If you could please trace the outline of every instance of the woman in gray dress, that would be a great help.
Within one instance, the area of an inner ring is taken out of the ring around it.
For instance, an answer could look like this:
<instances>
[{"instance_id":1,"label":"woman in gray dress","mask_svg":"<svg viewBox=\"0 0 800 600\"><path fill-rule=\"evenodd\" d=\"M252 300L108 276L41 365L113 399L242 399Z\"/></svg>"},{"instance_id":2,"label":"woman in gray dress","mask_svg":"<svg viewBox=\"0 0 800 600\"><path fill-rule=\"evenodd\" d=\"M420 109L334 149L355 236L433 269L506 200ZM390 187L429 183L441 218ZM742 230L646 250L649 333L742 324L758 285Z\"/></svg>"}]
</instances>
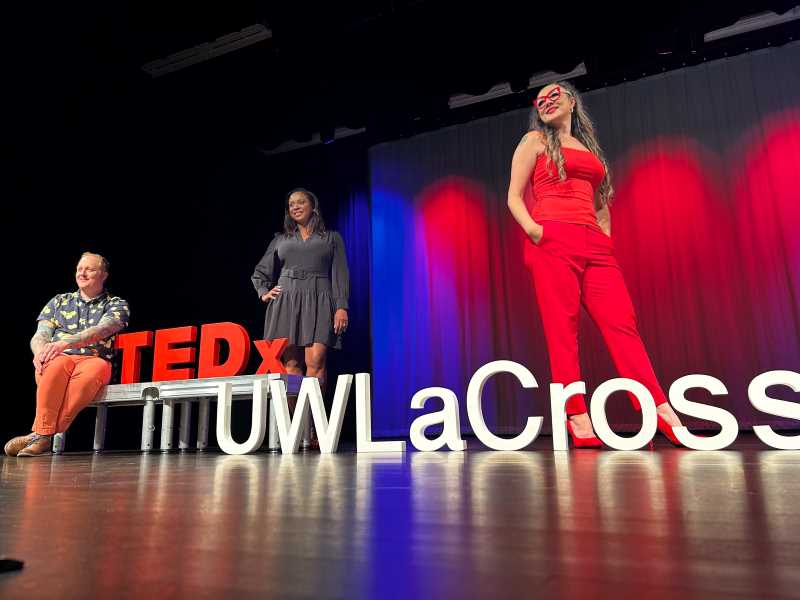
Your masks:
<instances>
[{"instance_id":1,"label":"woman in gray dress","mask_svg":"<svg viewBox=\"0 0 800 600\"><path fill-rule=\"evenodd\" d=\"M283 233L276 234L262 259L256 266L252 278L253 284L261 300L267 304L265 318L264 339L288 338L289 345L281 357L288 373L303 375L303 364L306 368L305 375L318 378L324 392L327 383L326 356L328 348L341 349L341 337L348 325L349 273L343 240L338 232L327 230L321 215L317 197L310 191L301 188L291 191L287 198Z\"/></svg>"}]
</instances>

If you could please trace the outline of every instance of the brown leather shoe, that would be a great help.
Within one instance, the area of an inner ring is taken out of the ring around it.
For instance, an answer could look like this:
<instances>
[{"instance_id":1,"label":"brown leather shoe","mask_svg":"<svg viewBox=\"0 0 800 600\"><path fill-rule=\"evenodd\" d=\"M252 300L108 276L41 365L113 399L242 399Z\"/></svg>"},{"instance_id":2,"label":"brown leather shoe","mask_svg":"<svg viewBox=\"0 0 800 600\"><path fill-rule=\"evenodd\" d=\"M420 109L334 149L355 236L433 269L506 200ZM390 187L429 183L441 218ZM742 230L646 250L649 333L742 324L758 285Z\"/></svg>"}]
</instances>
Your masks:
<instances>
[{"instance_id":1,"label":"brown leather shoe","mask_svg":"<svg viewBox=\"0 0 800 600\"><path fill-rule=\"evenodd\" d=\"M38 456L47 453L49 453L51 444L51 436L42 436L34 433L35 438L26 445L23 449L18 452L17 457L25 457Z\"/></svg>"},{"instance_id":2,"label":"brown leather shoe","mask_svg":"<svg viewBox=\"0 0 800 600\"><path fill-rule=\"evenodd\" d=\"M34 432L23 436L18 436L12 439L5 444L4 449L5 454L9 456L17 456L20 451L33 441L36 435Z\"/></svg>"}]
</instances>

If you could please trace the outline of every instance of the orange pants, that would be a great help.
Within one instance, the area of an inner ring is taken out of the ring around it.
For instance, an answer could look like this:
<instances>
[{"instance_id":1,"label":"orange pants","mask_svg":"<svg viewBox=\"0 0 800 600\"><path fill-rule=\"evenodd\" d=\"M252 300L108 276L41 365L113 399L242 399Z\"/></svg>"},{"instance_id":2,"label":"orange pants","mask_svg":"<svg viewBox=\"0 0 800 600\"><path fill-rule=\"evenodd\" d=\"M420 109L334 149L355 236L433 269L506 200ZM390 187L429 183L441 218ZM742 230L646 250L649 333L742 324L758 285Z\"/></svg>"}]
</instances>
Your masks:
<instances>
[{"instance_id":1,"label":"orange pants","mask_svg":"<svg viewBox=\"0 0 800 600\"><path fill-rule=\"evenodd\" d=\"M78 413L95 398L100 389L109 382L111 374L111 363L104 359L92 356L78 356L61 354L46 364L42 374L36 373L37 390L36 415L32 430L41 435L50 435L66 431Z\"/></svg>"}]
</instances>

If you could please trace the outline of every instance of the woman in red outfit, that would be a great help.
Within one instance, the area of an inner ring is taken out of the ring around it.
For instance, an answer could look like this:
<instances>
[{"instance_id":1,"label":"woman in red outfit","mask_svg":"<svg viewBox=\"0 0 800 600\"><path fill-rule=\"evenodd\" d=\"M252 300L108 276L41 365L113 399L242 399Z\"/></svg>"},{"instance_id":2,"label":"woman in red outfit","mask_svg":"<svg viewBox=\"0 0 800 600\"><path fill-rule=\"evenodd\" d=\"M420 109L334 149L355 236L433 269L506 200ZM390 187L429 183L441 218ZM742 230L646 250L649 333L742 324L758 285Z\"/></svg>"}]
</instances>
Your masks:
<instances>
[{"instance_id":1,"label":"woman in red outfit","mask_svg":"<svg viewBox=\"0 0 800 600\"><path fill-rule=\"evenodd\" d=\"M678 443L671 427L682 425L660 387L637 329L635 312L613 251L609 205L613 192L607 164L596 138L593 125L575 88L568 83L553 83L542 88L534 102L530 130L522 139L514 153L508 195L508 207L531 241L525 247L525 263L532 275L548 348L553 382L567 384L581 380L578 353L578 316L581 303L601 332L620 376L636 380L650 391L657 406L659 429L674 443ZM576 447L600 447L601 441L595 437L583 395L575 395L567 401L568 430ZM522 198L528 185L532 185L535 201L530 214ZM634 406L639 409L635 397L631 396Z\"/></svg>"}]
</instances>

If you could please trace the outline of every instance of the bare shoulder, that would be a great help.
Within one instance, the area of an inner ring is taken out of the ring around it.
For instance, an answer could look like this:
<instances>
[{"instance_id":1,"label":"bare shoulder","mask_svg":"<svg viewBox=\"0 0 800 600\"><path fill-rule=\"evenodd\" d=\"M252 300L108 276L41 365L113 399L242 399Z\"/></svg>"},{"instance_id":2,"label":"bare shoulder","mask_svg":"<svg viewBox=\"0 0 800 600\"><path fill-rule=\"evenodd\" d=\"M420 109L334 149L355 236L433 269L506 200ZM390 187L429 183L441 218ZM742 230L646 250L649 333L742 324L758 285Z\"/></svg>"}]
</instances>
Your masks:
<instances>
[{"instance_id":1,"label":"bare shoulder","mask_svg":"<svg viewBox=\"0 0 800 600\"><path fill-rule=\"evenodd\" d=\"M521 139L518 145L515 153L527 156L534 157L542 151L544 147L542 135L539 131L528 131Z\"/></svg>"},{"instance_id":2,"label":"bare shoulder","mask_svg":"<svg viewBox=\"0 0 800 600\"><path fill-rule=\"evenodd\" d=\"M540 131L534 130L530 130L526 135L528 136L532 143L544 144L544 134Z\"/></svg>"}]
</instances>

